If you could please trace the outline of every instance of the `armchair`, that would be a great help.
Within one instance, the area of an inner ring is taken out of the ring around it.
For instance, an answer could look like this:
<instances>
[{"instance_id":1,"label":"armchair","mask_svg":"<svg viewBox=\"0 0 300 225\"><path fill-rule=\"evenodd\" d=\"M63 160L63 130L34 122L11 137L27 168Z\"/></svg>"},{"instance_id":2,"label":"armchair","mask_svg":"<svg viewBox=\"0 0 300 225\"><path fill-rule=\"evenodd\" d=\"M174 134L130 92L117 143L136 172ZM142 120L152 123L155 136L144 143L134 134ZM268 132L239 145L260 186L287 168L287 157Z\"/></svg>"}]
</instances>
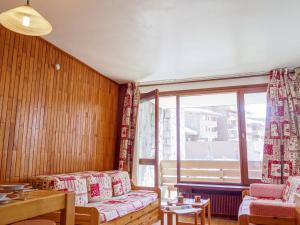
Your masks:
<instances>
[{"instance_id":1,"label":"armchair","mask_svg":"<svg viewBox=\"0 0 300 225\"><path fill-rule=\"evenodd\" d=\"M266 225L296 225L297 223L296 207L294 201L287 201L286 197L292 190L288 182L284 185L264 184L254 184L250 185L250 189L248 193L242 193L245 195L242 203L239 210L239 225L257 224Z\"/></svg>"}]
</instances>

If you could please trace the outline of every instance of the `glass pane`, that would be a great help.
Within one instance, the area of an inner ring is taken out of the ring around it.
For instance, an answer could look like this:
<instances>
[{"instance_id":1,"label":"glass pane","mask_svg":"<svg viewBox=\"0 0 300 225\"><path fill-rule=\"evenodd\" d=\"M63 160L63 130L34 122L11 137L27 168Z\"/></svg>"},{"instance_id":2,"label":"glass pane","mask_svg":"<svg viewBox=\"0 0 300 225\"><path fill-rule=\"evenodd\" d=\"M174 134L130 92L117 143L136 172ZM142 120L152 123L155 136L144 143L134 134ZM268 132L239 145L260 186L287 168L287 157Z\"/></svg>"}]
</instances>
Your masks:
<instances>
[{"instance_id":1,"label":"glass pane","mask_svg":"<svg viewBox=\"0 0 300 225\"><path fill-rule=\"evenodd\" d=\"M171 96L173 97L160 97L159 100L159 155L160 160L176 160L177 156L177 152L176 125L176 97Z\"/></svg>"},{"instance_id":2,"label":"glass pane","mask_svg":"<svg viewBox=\"0 0 300 225\"><path fill-rule=\"evenodd\" d=\"M177 157L177 139L176 134L177 130L176 125L176 97L172 96L173 97L160 97L159 100L159 163L160 167L159 171L160 175L159 174L160 181L161 195L162 199L173 197L177 194L177 192L174 186L177 182L177 165L176 161Z\"/></svg>"},{"instance_id":3,"label":"glass pane","mask_svg":"<svg viewBox=\"0 0 300 225\"><path fill-rule=\"evenodd\" d=\"M263 152L264 139L265 129L266 107L266 93L250 93L244 95L245 107L246 134L247 140L247 146L248 168L248 175L249 179L261 179L262 164Z\"/></svg>"},{"instance_id":4,"label":"glass pane","mask_svg":"<svg viewBox=\"0 0 300 225\"><path fill-rule=\"evenodd\" d=\"M155 157L155 101L153 100L154 101L149 101L141 102L139 106L138 118L138 122L137 124L138 128L137 137L137 146L138 158L150 158L154 159Z\"/></svg>"},{"instance_id":5,"label":"glass pane","mask_svg":"<svg viewBox=\"0 0 300 225\"><path fill-rule=\"evenodd\" d=\"M137 180L138 186L154 187L154 166L152 165L139 165L138 168L138 173Z\"/></svg>"},{"instance_id":6,"label":"glass pane","mask_svg":"<svg viewBox=\"0 0 300 225\"><path fill-rule=\"evenodd\" d=\"M180 97L180 128L181 132L180 136L181 144L181 181L215 182L236 183L240 183L240 166L239 145L238 126L237 103L237 97L236 93L226 93L222 94L214 94Z\"/></svg>"}]
</instances>

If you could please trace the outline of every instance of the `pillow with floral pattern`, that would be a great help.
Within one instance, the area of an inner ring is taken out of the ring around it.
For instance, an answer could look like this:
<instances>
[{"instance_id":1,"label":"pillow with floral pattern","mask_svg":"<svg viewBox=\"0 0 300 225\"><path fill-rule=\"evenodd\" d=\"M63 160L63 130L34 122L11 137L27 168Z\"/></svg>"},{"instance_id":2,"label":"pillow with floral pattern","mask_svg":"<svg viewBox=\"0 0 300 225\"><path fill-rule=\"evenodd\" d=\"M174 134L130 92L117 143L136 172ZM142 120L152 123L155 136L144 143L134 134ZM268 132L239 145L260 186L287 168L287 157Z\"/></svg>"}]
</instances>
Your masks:
<instances>
[{"instance_id":1,"label":"pillow with floral pattern","mask_svg":"<svg viewBox=\"0 0 300 225\"><path fill-rule=\"evenodd\" d=\"M88 178L87 176L87 181L88 201L91 202L96 202L104 200L109 199L112 197L112 186L111 177L108 175L104 173L94 173L96 174L91 174Z\"/></svg>"},{"instance_id":2,"label":"pillow with floral pattern","mask_svg":"<svg viewBox=\"0 0 300 225\"><path fill-rule=\"evenodd\" d=\"M124 171L106 171L105 173L109 175L111 177L112 181L113 196L118 196L123 195L130 192L131 190L131 183L130 178L128 172Z\"/></svg>"}]
</instances>

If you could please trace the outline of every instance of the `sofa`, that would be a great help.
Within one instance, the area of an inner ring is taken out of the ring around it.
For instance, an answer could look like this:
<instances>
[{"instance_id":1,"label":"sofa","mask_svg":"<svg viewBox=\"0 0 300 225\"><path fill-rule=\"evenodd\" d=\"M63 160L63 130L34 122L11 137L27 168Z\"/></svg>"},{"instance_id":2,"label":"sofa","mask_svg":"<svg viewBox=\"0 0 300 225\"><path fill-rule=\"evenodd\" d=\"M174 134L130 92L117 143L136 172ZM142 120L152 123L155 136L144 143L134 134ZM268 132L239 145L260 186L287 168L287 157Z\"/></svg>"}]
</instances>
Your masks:
<instances>
[{"instance_id":1,"label":"sofa","mask_svg":"<svg viewBox=\"0 0 300 225\"><path fill-rule=\"evenodd\" d=\"M290 176L285 184L265 184L259 183L250 185L250 190L245 192L244 193L244 197L239 210L239 225L258 224L295 225L297 224L297 214L295 202L295 195L300 192L300 177L296 177Z\"/></svg>"},{"instance_id":2,"label":"sofa","mask_svg":"<svg viewBox=\"0 0 300 225\"><path fill-rule=\"evenodd\" d=\"M102 172L96 171L84 171L84 172L50 175L43 175L34 177L31 181L33 187L39 189L70 191L75 192L75 224L82 225L96 225L103 224L107 225L126 224L152 224L160 219L160 191L158 188L140 187L133 185L127 172L123 171L106 171ZM57 211L56 213L45 215L38 218L55 220L59 224L60 216Z\"/></svg>"}]
</instances>

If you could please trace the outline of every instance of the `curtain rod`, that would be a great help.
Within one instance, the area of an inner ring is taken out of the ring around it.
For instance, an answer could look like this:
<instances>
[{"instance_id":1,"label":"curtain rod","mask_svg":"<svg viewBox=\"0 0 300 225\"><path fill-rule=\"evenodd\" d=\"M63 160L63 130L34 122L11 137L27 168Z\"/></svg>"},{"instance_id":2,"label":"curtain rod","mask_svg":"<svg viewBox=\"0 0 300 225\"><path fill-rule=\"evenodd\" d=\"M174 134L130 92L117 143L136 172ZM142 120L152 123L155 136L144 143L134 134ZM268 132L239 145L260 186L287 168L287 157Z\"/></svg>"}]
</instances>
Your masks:
<instances>
[{"instance_id":1,"label":"curtain rod","mask_svg":"<svg viewBox=\"0 0 300 225\"><path fill-rule=\"evenodd\" d=\"M146 82L140 82L139 85L141 87L153 86L162 85L169 85L187 83L201 82L212 81L222 80L235 79L240 79L254 77L260 77L269 76L269 73L263 72L264 73L248 74L240 74L221 76L213 76L200 78L194 79L183 79L165 80L150 82L152 81Z\"/></svg>"},{"instance_id":2,"label":"curtain rod","mask_svg":"<svg viewBox=\"0 0 300 225\"><path fill-rule=\"evenodd\" d=\"M239 79L255 77L260 77L269 76L270 72L260 72L256 73L246 73L232 74L220 76L210 76L201 78L191 79L177 79L171 80L173 79L167 80L160 80L156 81L142 82L138 83L139 85L139 87L158 86L163 85L170 85L188 83L200 82L213 81L222 80L235 79ZM300 68L298 67L294 68L288 68L292 73L294 72L296 68Z\"/></svg>"}]
</instances>

